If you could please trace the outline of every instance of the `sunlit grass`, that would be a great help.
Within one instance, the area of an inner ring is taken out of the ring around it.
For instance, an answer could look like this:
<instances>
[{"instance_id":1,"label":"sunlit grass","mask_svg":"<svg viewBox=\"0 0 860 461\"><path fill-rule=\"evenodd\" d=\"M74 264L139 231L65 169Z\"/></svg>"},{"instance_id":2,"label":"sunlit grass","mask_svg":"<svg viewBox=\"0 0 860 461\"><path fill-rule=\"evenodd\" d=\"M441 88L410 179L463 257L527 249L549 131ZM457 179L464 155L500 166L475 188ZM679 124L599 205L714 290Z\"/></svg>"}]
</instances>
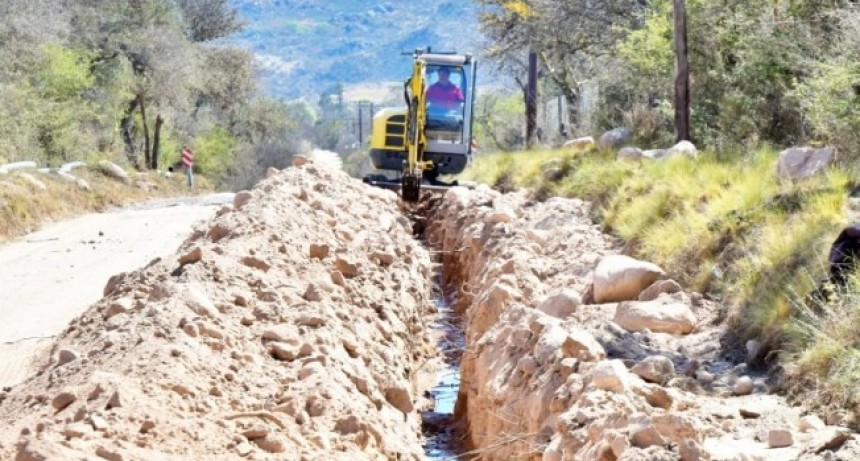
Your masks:
<instances>
[{"instance_id":1,"label":"sunlit grass","mask_svg":"<svg viewBox=\"0 0 860 461\"><path fill-rule=\"evenodd\" d=\"M52 174L33 174L37 179L45 184L46 190L37 189L15 173L4 176L3 181L7 184L0 184L0 242L37 230L44 223L94 211L101 211L107 208L150 198L184 195L192 195L186 188L184 175L177 175L167 178L154 173L130 185L124 184L99 172L85 168L78 168L72 173L88 182L92 190L88 191L81 189L76 185ZM195 194L212 190L205 177L195 176ZM139 187L143 182L147 183L147 187Z\"/></svg>"},{"instance_id":2,"label":"sunlit grass","mask_svg":"<svg viewBox=\"0 0 860 461\"><path fill-rule=\"evenodd\" d=\"M509 183L541 189L545 194L585 198L595 204L595 218L610 232L624 239L635 256L657 263L689 289L705 291L730 307L728 321L740 340L758 338L775 350L792 350L806 378L822 380L822 387L837 387L860 378L860 282L851 292L850 301L843 301L838 312L847 320L842 323L829 316L813 321L802 315L809 295L826 276L826 260L830 245L847 220L844 214L849 190L853 187L852 173L837 170L797 182L779 182L774 171L778 154L770 148L754 152L702 153L697 160L683 158L637 163L618 161L609 153L577 155L559 151L528 152L480 157L468 171L472 178L493 185L500 175L507 175ZM544 161L554 157L562 160L565 176L548 184L543 178ZM840 355L836 351L847 348L849 353Z\"/></svg>"}]
</instances>

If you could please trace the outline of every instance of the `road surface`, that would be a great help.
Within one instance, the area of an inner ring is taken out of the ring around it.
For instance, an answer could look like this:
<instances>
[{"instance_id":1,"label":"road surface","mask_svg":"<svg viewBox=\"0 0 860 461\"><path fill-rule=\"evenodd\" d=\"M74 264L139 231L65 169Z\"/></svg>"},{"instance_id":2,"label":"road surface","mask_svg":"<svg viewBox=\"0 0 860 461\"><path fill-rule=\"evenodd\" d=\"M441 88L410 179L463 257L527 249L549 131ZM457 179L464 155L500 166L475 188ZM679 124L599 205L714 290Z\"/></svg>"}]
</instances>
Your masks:
<instances>
[{"instance_id":1,"label":"road surface","mask_svg":"<svg viewBox=\"0 0 860 461\"><path fill-rule=\"evenodd\" d=\"M33 361L37 354L47 349L51 338L63 330L70 321L102 297L102 291L110 276L139 268L154 259L171 255L188 235L195 224L213 216L219 206L232 200L232 194L219 194L210 196L153 201L110 212L86 215L75 219L52 224L39 231L0 247L0 359L0 389L19 383L35 370Z\"/></svg>"}]
</instances>

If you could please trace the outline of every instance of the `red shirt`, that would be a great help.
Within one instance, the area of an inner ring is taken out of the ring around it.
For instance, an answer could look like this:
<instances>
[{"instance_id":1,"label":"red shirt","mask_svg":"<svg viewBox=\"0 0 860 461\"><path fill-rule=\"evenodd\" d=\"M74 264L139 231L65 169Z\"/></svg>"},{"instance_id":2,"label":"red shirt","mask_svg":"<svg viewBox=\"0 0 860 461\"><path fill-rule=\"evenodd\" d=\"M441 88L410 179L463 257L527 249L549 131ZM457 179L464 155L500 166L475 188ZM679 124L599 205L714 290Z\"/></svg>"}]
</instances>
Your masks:
<instances>
[{"instance_id":1,"label":"red shirt","mask_svg":"<svg viewBox=\"0 0 860 461\"><path fill-rule=\"evenodd\" d=\"M440 81L427 88L426 96L429 103L443 106L446 108L451 109L456 108L457 104L464 102L464 98L460 89L457 85L450 83L443 85Z\"/></svg>"}]
</instances>

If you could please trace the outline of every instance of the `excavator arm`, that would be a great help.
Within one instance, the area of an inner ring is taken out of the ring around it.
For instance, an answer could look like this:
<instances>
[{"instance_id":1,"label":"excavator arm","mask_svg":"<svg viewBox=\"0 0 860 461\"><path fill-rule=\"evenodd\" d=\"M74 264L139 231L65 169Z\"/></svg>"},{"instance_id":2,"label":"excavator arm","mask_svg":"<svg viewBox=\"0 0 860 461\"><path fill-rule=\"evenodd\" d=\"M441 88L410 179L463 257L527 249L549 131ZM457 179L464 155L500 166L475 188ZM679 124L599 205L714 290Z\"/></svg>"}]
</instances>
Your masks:
<instances>
[{"instance_id":1,"label":"excavator arm","mask_svg":"<svg viewBox=\"0 0 860 461\"><path fill-rule=\"evenodd\" d=\"M407 155L403 170L401 186L401 193L404 200L410 202L415 202L419 200L423 170L432 168L432 162L424 161L424 151L427 145L425 130L427 117L426 108L426 96L425 92L426 84L426 63L419 59L415 59L413 67L413 74L405 83L405 93L408 110L407 131L406 141Z\"/></svg>"}]
</instances>

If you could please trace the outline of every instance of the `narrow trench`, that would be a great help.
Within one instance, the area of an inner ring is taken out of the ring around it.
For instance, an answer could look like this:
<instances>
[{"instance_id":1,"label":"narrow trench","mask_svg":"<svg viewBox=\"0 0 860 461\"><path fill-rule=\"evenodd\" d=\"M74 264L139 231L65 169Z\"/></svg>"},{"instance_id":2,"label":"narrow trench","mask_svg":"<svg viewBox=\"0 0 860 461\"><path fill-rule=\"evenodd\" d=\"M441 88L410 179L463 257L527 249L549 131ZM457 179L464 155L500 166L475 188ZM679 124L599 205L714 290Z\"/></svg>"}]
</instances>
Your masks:
<instances>
[{"instance_id":1,"label":"narrow trench","mask_svg":"<svg viewBox=\"0 0 860 461\"><path fill-rule=\"evenodd\" d=\"M434 375L434 386L425 394L433 403L431 409L421 412L425 459L429 461L464 461L461 430L453 417L460 386L460 359L465 346L465 339L461 317L455 310L457 302L457 290L445 282L444 267L436 245L426 239L427 216L432 212L434 200L406 213L413 223L413 235L433 254L433 262L436 266L434 273L432 297L437 311L430 326L441 360L437 363Z\"/></svg>"},{"instance_id":2,"label":"narrow trench","mask_svg":"<svg viewBox=\"0 0 860 461\"><path fill-rule=\"evenodd\" d=\"M443 284L444 277L441 268L435 272L434 289L434 300L437 310L432 327L438 349L444 360L443 366L438 370L436 384L429 392L433 405L433 410L422 412L422 431L426 441L424 446L425 456L428 461L460 460L460 434L454 419L454 412L460 385L460 359L464 346L464 336L459 318L455 314L454 309L455 301L452 297L451 290L446 290Z\"/></svg>"}]
</instances>

